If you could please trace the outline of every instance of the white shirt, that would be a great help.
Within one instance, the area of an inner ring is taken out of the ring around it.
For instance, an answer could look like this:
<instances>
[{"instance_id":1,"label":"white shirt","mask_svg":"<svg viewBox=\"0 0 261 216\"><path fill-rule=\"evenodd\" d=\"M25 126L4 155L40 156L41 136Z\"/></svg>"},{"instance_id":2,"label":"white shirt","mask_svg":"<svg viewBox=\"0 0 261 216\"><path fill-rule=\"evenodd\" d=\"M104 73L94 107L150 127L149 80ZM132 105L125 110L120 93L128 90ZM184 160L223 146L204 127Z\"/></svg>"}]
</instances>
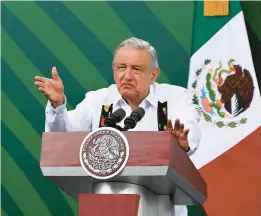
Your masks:
<instances>
[{"instance_id":1,"label":"white shirt","mask_svg":"<svg viewBox=\"0 0 261 216\"><path fill-rule=\"evenodd\" d=\"M84 100L76 106L74 110L67 111L66 106L66 98L64 104L54 109L49 101L47 102L46 111L45 132L55 132L84 131L93 131L99 127L102 105L108 105L113 104L113 112L119 108L123 108L126 112L126 116L131 115L131 108L120 95L115 84L109 86L109 87L86 93ZM200 130L198 125L199 117L195 110L188 92L185 88L167 84L159 84L155 82L154 84L150 86L150 94L142 101L140 105L145 111L144 117L137 124L135 128L130 130L137 131L158 131L158 124L157 111L158 101L163 102L167 101L168 106L167 111L168 119L172 120L173 125L177 118L179 118L181 123L184 123L186 129L190 129L188 136L190 150L188 153L189 156L193 154L198 147L200 139ZM124 119L119 125L123 127Z\"/></svg>"},{"instance_id":2,"label":"white shirt","mask_svg":"<svg viewBox=\"0 0 261 216\"><path fill-rule=\"evenodd\" d=\"M109 86L109 87L86 93L85 97L81 103L77 105L75 109L70 111L66 110L66 97L64 104L54 109L49 101L48 102L46 108L46 114L45 131L48 132L53 131L51 132L83 131L91 131L96 129L99 127L102 105L108 105L113 104L113 112L119 108L123 108L126 112L126 116L131 115L131 108L120 95L115 84ZM133 131L158 131L158 120L157 115L158 101L163 102L167 101L167 112L168 119L172 120L173 125L178 117L181 123L184 123L186 129L190 129L188 136L190 150L188 153L189 156L193 154L199 146L200 136L200 131L198 123L199 117L195 110L188 92L185 88L167 84L159 84L155 82L154 84L150 86L150 94L142 101L140 105L145 111L144 117L137 124ZM187 210L185 206L175 206L175 215L186 215ZM119 125L123 127L124 119Z\"/></svg>"}]
</instances>

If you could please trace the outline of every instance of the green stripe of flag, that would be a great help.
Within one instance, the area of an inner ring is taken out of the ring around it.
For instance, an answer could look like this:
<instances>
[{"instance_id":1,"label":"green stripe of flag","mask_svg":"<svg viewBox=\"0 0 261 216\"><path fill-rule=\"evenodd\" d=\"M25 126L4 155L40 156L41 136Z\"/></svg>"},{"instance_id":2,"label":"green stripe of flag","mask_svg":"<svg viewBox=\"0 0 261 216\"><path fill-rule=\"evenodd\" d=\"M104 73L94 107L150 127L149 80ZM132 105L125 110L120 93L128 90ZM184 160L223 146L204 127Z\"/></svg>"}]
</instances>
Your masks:
<instances>
[{"instance_id":1,"label":"green stripe of flag","mask_svg":"<svg viewBox=\"0 0 261 216\"><path fill-rule=\"evenodd\" d=\"M205 212L203 207L194 205L195 206L187 206L188 212L188 216L207 216Z\"/></svg>"},{"instance_id":2,"label":"green stripe of flag","mask_svg":"<svg viewBox=\"0 0 261 216\"><path fill-rule=\"evenodd\" d=\"M241 1L242 6L244 11L244 16L247 23L255 34L261 43L261 1Z\"/></svg>"},{"instance_id":3,"label":"green stripe of flag","mask_svg":"<svg viewBox=\"0 0 261 216\"><path fill-rule=\"evenodd\" d=\"M214 17L209 17L203 16L204 2L202 1L196 1L195 4L193 31L193 35L192 54L193 54L211 38L231 19L241 11L241 9L240 2L236 1L231 1L230 4L230 11L228 16Z\"/></svg>"}]
</instances>

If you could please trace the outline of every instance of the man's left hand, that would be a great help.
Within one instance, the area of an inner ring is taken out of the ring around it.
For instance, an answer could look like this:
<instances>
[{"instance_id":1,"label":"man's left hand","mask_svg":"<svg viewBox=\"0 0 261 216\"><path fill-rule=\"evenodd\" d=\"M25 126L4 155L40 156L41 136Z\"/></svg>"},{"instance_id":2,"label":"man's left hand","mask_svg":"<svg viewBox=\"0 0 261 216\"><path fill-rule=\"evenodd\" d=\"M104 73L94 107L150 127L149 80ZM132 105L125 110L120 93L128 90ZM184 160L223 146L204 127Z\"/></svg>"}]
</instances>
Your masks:
<instances>
[{"instance_id":1,"label":"man's left hand","mask_svg":"<svg viewBox=\"0 0 261 216\"><path fill-rule=\"evenodd\" d=\"M189 150L189 146L188 137L189 129L184 130L184 124L179 122L181 121L178 119L176 119L174 126L174 128L173 128L171 120L168 120L167 130L172 132L171 133L173 134L177 141L184 150L187 151Z\"/></svg>"}]
</instances>

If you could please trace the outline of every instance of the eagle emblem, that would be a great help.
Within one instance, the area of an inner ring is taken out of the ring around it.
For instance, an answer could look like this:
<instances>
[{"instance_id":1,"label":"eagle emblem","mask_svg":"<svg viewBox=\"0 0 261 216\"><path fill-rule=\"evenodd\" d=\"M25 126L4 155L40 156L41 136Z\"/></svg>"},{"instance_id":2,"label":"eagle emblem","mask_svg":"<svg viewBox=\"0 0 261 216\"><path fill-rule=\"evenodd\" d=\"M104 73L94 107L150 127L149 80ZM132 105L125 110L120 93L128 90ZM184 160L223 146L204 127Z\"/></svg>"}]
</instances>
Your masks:
<instances>
[{"instance_id":1,"label":"eagle emblem","mask_svg":"<svg viewBox=\"0 0 261 216\"><path fill-rule=\"evenodd\" d=\"M80 160L82 167L86 173L94 178L99 179L108 179L114 177L124 168L129 156L129 149L128 142L125 136L119 131L113 128L103 127L93 131L86 136L82 143L80 151Z\"/></svg>"},{"instance_id":2,"label":"eagle emblem","mask_svg":"<svg viewBox=\"0 0 261 216\"><path fill-rule=\"evenodd\" d=\"M234 59L230 59L225 67L223 66L222 61L219 61L217 65L211 65L211 60L206 59L199 69L195 73L195 79L192 85L192 92L193 94L192 101L198 112L207 122L211 122L218 127L221 128L225 126L232 128L236 127L247 122L247 118L242 116L243 112L249 108L253 99L254 91L254 86L252 77L249 71L238 64L236 64Z\"/></svg>"}]
</instances>

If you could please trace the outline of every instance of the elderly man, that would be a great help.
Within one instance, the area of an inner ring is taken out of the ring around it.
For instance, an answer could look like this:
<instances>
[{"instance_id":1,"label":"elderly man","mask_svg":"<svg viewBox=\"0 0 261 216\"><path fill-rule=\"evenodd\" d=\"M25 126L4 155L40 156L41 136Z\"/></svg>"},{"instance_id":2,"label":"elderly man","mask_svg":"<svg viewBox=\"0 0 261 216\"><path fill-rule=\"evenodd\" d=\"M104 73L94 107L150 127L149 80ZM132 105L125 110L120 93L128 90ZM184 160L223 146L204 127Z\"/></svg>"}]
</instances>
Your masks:
<instances>
[{"instance_id":1,"label":"elderly man","mask_svg":"<svg viewBox=\"0 0 261 216\"><path fill-rule=\"evenodd\" d=\"M135 38L131 38L122 42L116 49L112 65L115 83L109 87L86 93L84 100L73 110L69 111L66 108L66 98L63 83L59 76L56 67L52 68L52 79L45 78L37 76L35 84L48 100L46 108L46 131L91 131L103 126L105 118L111 113L119 108L123 108L126 112L127 116L137 107L142 107L145 111L145 115L133 130L138 131L147 131L170 130L184 150L189 156L194 153L198 147L200 139L200 131L198 125L198 117L191 103L187 90L181 87L165 84L159 84L155 82L160 72L158 64L157 54L155 50L148 42ZM176 215L187 215L186 207L180 206L175 206Z\"/></svg>"}]
</instances>

